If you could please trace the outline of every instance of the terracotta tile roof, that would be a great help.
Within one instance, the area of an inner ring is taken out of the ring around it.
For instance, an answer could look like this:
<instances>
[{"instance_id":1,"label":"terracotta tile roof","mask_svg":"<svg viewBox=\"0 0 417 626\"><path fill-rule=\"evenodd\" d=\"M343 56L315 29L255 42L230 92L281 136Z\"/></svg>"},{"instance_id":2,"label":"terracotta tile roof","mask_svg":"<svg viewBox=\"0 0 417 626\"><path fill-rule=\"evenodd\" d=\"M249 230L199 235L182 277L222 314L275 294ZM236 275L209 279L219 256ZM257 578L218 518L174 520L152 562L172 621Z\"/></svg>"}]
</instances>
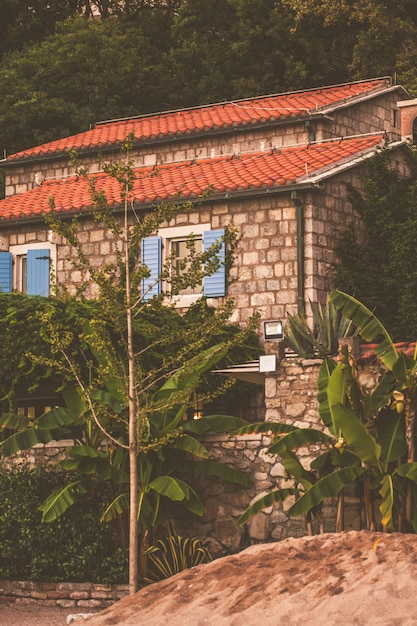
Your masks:
<instances>
[{"instance_id":1,"label":"terracotta tile roof","mask_svg":"<svg viewBox=\"0 0 417 626\"><path fill-rule=\"evenodd\" d=\"M358 364L370 364L378 361L379 360L375 352L375 348L377 348L379 344L375 343L370 344L361 344L360 349L360 355L356 360ZM414 357L415 352L416 348L416 341L410 341L408 342L398 342L394 344L395 347L398 352L404 352L407 356Z\"/></svg>"},{"instance_id":2,"label":"terracotta tile roof","mask_svg":"<svg viewBox=\"0 0 417 626\"><path fill-rule=\"evenodd\" d=\"M134 118L99 123L91 130L53 141L10 155L6 161L52 155L62 153L69 149L81 150L94 149L101 150L119 144L132 132L137 141L142 141L183 136L188 134L276 121L319 113L324 109L334 108L348 101L354 101L355 98L382 91L390 85L387 78L381 78L334 86L276 95L260 97L199 107L191 109L166 112Z\"/></svg>"},{"instance_id":3,"label":"terracotta tile roof","mask_svg":"<svg viewBox=\"0 0 417 626\"><path fill-rule=\"evenodd\" d=\"M176 198L196 198L210 187L213 194L229 195L260 189L273 191L289 185L307 182L310 176L329 172L336 167L362 155L373 153L384 141L384 136L378 134L264 152L249 153L238 156L219 157L214 159L195 160L163 165L159 167L137 169L132 196L136 203L153 203ZM67 178L69 179L48 181L28 192L11 196L0 202L0 220L35 217L51 211L50 198L54 199L55 211L61 214L85 210L92 204L87 180L83 179ZM96 189L104 191L110 206L117 206L120 202L120 191L118 183L107 175L95 173Z\"/></svg>"}]
</instances>

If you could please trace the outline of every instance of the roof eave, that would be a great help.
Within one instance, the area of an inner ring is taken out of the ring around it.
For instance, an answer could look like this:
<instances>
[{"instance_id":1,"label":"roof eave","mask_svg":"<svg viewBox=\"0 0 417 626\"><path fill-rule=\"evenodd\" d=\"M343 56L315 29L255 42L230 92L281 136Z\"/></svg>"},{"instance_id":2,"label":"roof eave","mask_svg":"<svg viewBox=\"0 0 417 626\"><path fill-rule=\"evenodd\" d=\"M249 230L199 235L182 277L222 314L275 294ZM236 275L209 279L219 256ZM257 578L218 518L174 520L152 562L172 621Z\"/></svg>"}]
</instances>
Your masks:
<instances>
[{"instance_id":1,"label":"roof eave","mask_svg":"<svg viewBox=\"0 0 417 626\"><path fill-rule=\"evenodd\" d=\"M158 137L142 139L137 139L134 143L134 147L142 147L166 144L191 138L196 139L203 137L224 135L245 132L258 129L280 127L297 123L304 123L308 121L327 118L327 113L317 112L293 117L288 117L281 119L267 120L253 123L202 130L185 133L171 134ZM24 156L14 159L7 158L0 161L0 166L6 168L10 168L23 162L28 163L50 162L64 157L69 159L67 150L72 149L70 146L62 150L52 153L29 156ZM121 142L120 140L110 144L76 149L78 153L86 156L90 155L105 154L119 149Z\"/></svg>"},{"instance_id":2,"label":"roof eave","mask_svg":"<svg viewBox=\"0 0 417 626\"><path fill-rule=\"evenodd\" d=\"M253 198L279 194L290 193L295 190L299 191L315 189L316 184L310 181L301 181L285 185L234 191L224 191L211 194L206 198L201 199L197 197L169 198L164 199L160 198L143 202L133 201L135 210L146 210L153 209L163 202L168 202L172 201L179 205L183 205L191 201L199 202L201 204L208 204L212 202L216 202L228 200L237 200L248 197ZM52 215L62 220L71 219L76 215L80 217L91 215L92 209L75 209L66 211L65 214L58 211L46 214L46 213L34 216L25 216L6 219L0 217L0 231L3 226L17 225L24 222L25 224L38 223L45 220L45 215ZM124 204L116 204L109 208L115 213L124 211Z\"/></svg>"}]
</instances>

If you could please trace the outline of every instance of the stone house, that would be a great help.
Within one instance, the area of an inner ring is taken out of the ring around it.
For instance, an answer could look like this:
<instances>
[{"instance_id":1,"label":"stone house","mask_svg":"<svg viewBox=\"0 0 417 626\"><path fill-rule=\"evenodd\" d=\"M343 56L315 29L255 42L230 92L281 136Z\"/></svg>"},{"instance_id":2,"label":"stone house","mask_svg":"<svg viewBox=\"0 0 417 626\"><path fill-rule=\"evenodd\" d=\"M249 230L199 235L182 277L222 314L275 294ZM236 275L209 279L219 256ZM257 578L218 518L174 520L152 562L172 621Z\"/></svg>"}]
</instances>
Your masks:
<instances>
[{"instance_id":1,"label":"stone house","mask_svg":"<svg viewBox=\"0 0 417 626\"><path fill-rule=\"evenodd\" d=\"M142 244L143 258L156 277L163 262L175 248L180 256L185 239L191 233L203 247L218 239L228 226L237 229L238 243L228 276L223 268L204 282L198 293L183 293L174 304L183 309L204 294L213 304L225 297L234 298L233 322L243 325L253 313L260 313L261 322L284 322L288 313L303 312L308 301L323 301L330 287L337 237L353 218L352 209L346 197L346 184L359 184L363 163L381 149L391 150L394 162L401 164L401 147L412 141L417 117L417 104L402 87L384 77L333 86L247 99L98 123L89 130L9 155L0 163L5 171L6 198L0 201L0 285L2 292L17 290L32 294L49 295L52 280L74 292L83 278L73 264L74 250L45 226L44 215L53 211L64 220L78 214L84 252L98 266L115 258L114 242L104 228L98 228L90 213L91 198L87 182L77 176L68 152L76 150L80 163L96 178L96 188L104 191L115 214L123 209L119 190L113 179L102 173L100 155L107 161L122 159L121 144L128 135L134 139L130 153L137 175L132 192L132 212L147 212L163 201L197 202L191 210L182 212ZM284 359L276 371L261 371L258 363L234 374L261 384L265 392L265 420L289 418L310 423L317 421L314 363L300 366ZM281 479L279 464L265 460L265 437L256 437L252 440L213 442L213 453L241 457L240 466L255 468L255 495ZM238 536L230 521L248 503L233 494L225 505L219 505L216 493L216 505L208 506L207 531L233 546ZM251 532L254 539L285 536L288 532L285 511L279 510L268 524ZM268 355L278 355L278 341L267 341L265 347ZM158 281L149 292L149 296L165 289Z\"/></svg>"}]
</instances>

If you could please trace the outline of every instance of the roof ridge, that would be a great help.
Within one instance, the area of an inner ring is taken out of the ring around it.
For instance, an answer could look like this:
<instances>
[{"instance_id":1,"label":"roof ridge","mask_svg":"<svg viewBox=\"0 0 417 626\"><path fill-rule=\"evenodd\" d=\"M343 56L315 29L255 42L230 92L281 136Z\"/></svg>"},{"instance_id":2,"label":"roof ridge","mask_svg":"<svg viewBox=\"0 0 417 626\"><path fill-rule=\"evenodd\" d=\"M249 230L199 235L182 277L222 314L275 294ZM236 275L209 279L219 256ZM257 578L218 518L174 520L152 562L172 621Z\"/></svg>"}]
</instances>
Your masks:
<instances>
[{"instance_id":1,"label":"roof ridge","mask_svg":"<svg viewBox=\"0 0 417 626\"><path fill-rule=\"evenodd\" d=\"M95 123L94 127L103 125L116 123L133 120L138 120L156 117L164 116L169 114L191 112L203 109L207 109L224 106L229 104L236 105L240 103L249 102L255 100L261 100L271 98L275 98L320 91L327 91L338 88L355 85L370 83L380 81L386 81L387 84L392 83L391 76L378 77L353 81L349 81L328 85L312 87L305 89L273 93L253 96L237 99L227 100L188 107L152 112L150 113L98 121ZM291 110L283 107L283 110Z\"/></svg>"}]
</instances>

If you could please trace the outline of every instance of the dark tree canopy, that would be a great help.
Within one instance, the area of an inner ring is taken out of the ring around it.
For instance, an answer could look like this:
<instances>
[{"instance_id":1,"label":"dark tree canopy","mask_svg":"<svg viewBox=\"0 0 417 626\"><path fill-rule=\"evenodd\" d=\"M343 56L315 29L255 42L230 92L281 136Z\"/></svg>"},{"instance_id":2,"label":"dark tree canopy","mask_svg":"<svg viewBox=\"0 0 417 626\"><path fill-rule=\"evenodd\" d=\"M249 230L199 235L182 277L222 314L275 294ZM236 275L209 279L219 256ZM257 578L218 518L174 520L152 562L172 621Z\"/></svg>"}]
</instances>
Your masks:
<instances>
[{"instance_id":1,"label":"dark tree canopy","mask_svg":"<svg viewBox=\"0 0 417 626\"><path fill-rule=\"evenodd\" d=\"M357 3L312 0L97 0L93 17L90 0L54 0L48 3L36 0L29 6L22 0L3 0L0 9L0 138L0 149L8 154L49 140L85 130L96 121L270 93L274 93L391 74L413 94L417 95L417 4L404 0L395 3L378 0L369 0Z\"/></svg>"},{"instance_id":2,"label":"dark tree canopy","mask_svg":"<svg viewBox=\"0 0 417 626\"><path fill-rule=\"evenodd\" d=\"M413 148L407 148L405 152L410 171L409 176L405 178L390 165L389 154L382 152L369 162L367 175L363 183L363 191L350 189L351 202L365 229L363 235L358 232L357 222L352 222L350 228L341 238L338 251L339 263L335 268L335 283L336 287L354 296L375 312L392 335L397 341L415 340L417 336L417 250L416 242L417 224L417 153Z\"/></svg>"}]
</instances>

